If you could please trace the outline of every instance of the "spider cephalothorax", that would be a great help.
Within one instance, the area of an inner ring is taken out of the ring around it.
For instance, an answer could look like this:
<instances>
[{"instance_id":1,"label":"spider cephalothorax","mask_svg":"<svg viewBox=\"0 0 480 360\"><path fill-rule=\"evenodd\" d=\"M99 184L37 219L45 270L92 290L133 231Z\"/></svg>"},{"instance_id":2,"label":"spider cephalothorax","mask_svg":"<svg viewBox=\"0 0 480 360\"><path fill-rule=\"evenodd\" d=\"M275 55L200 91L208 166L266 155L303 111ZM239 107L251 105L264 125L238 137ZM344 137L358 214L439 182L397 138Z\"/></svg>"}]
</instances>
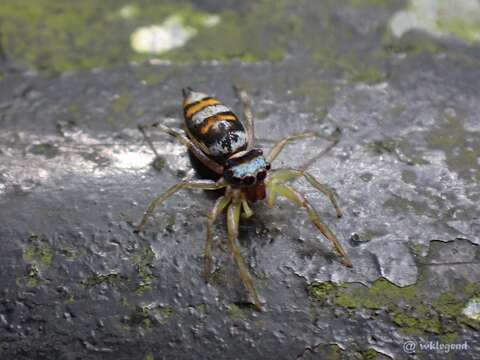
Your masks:
<instances>
[{"instance_id":1,"label":"spider cephalothorax","mask_svg":"<svg viewBox=\"0 0 480 360\"><path fill-rule=\"evenodd\" d=\"M270 168L270 164L266 160L263 155L263 151L260 149L253 149L247 152L243 152L238 156L233 156L225 162L223 176L226 182L232 186L241 187L249 187L254 186L258 183L262 183L267 176L267 172Z\"/></svg>"}]
</instances>

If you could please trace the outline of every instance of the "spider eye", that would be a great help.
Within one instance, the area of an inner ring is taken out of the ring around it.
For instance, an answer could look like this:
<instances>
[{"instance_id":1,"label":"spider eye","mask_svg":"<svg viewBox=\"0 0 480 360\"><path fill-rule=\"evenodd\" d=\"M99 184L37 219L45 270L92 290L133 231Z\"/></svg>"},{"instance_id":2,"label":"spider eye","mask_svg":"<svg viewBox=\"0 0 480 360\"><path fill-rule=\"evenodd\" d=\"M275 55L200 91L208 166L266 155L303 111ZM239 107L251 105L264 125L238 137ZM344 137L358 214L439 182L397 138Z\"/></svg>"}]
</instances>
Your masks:
<instances>
[{"instance_id":1,"label":"spider eye","mask_svg":"<svg viewBox=\"0 0 480 360\"><path fill-rule=\"evenodd\" d=\"M260 181L264 180L265 179L267 174L266 171L260 171L257 175L257 180Z\"/></svg>"},{"instance_id":2,"label":"spider eye","mask_svg":"<svg viewBox=\"0 0 480 360\"><path fill-rule=\"evenodd\" d=\"M269 163L267 163L265 167L267 169L265 170L270 170L271 168L271 164Z\"/></svg>"},{"instance_id":3,"label":"spider eye","mask_svg":"<svg viewBox=\"0 0 480 360\"><path fill-rule=\"evenodd\" d=\"M246 185L253 185L255 182L255 177L253 176L247 176L243 179L243 183Z\"/></svg>"}]
</instances>

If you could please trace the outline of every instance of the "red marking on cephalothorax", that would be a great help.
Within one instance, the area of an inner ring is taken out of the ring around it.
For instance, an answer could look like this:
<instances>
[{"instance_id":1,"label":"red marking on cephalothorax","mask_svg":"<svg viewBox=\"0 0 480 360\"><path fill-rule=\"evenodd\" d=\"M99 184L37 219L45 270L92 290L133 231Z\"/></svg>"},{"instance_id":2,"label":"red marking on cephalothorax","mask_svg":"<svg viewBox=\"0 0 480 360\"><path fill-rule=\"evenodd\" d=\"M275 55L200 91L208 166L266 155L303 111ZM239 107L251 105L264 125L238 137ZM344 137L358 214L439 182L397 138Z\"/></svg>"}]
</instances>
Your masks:
<instances>
[{"instance_id":1,"label":"red marking on cephalothorax","mask_svg":"<svg viewBox=\"0 0 480 360\"><path fill-rule=\"evenodd\" d=\"M247 200L250 202L254 202L256 201L265 199L266 195L265 185L262 181L261 183L257 183L255 186L244 188L242 190L245 195Z\"/></svg>"}]
</instances>

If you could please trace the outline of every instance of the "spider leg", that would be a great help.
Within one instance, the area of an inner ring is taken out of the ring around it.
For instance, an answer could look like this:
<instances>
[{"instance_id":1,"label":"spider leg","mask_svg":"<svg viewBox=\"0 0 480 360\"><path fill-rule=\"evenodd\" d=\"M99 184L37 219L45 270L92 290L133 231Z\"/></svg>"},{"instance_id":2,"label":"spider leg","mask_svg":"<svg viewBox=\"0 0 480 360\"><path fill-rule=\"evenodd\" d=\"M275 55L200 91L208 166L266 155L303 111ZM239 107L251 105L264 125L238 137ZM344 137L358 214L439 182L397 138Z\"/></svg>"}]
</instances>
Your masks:
<instances>
[{"instance_id":1,"label":"spider leg","mask_svg":"<svg viewBox=\"0 0 480 360\"><path fill-rule=\"evenodd\" d=\"M290 200L296 204L306 209L310 219L322 234L329 240L330 240L342 263L348 267L352 267L352 263L346 252L337 238L326 225L322 223L316 211L310 203L299 193L288 185L269 183L267 186L267 191L269 196L267 199L269 206L272 206L275 199L275 194L280 195Z\"/></svg>"},{"instance_id":2,"label":"spider leg","mask_svg":"<svg viewBox=\"0 0 480 360\"><path fill-rule=\"evenodd\" d=\"M241 209L241 203L235 200L229 205L227 212L227 225L229 244L230 250L239 269L240 277L244 285L248 290L252 297L254 301L255 306L261 311L261 304L256 291L254 287L253 282L246 265L241 254L240 250L236 244L238 236L239 230L239 224Z\"/></svg>"},{"instance_id":3,"label":"spider leg","mask_svg":"<svg viewBox=\"0 0 480 360\"><path fill-rule=\"evenodd\" d=\"M279 154L288 143L294 140L317 136L317 134L313 132L303 132L305 133L301 133L288 136L280 140L276 143L274 145L266 157L267 162L271 163L276 159Z\"/></svg>"},{"instance_id":4,"label":"spider leg","mask_svg":"<svg viewBox=\"0 0 480 360\"><path fill-rule=\"evenodd\" d=\"M329 199L336 211L337 218L342 216L342 212L338 204L335 196L333 192L330 188L323 184L319 182L309 173L304 170L290 169L279 169L272 173L268 181L274 184L282 184L289 181L302 176L316 189L325 195Z\"/></svg>"},{"instance_id":5,"label":"spider leg","mask_svg":"<svg viewBox=\"0 0 480 360\"><path fill-rule=\"evenodd\" d=\"M217 181L207 180L199 180L189 181L185 179L176 184L171 187L152 201L145 211L141 221L138 226L136 226L135 232L139 232L143 231L143 229L148 219L152 214L155 209L163 202L178 191L184 188L196 189L211 190L216 190L227 186L222 178Z\"/></svg>"},{"instance_id":6,"label":"spider leg","mask_svg":"<svg viewBox=\"0 0 480 360\"><path fill-rule=\"evenodd\" d=\"M204 277L206 282L208 282L208 279L211 272L212 262L211 255L211 251L213 239L213 227L214 223L217 218L223 211L231 201L231 195L228 194L219 198L218 198L213 208L209 214L208 218L207 227L207 237L205 245L204 254Z\"/></svg>"},{"instance_id":7,"label":"spider leg","mask_svg":"<svg viewBox=\"0 0 480 360\"><path fill-rule=\"evenodd\" d=\"M254 122L252 108L251 104L251 100L246 91L236 86L233 86L236 95L239 99L242 104L244 112L244 117L248 139L247 140L248 147L247 150L250 150L253 146L255 141L254 128Z\"/></svg>"},{"instance_id":8,"label":"spider leg","mask_svg":"<svg viewBox=\"0 0 480 360\"><path fill-rule=\"evenodd\" d=\"M156 156L158 156L158 152L154 149L153 144L150 139L146 134L145 129L148 128L156 128L163 132L168 134L173 137L188 148L195 156L197 158L207 167L218 174L223 174L223 166L211 159L203 152L201 148L197 145L185 135L173 129L156 122L148 125L139 125L138 127L144 136L147 142L152 149Z\"/></svg>"}]
</instances>

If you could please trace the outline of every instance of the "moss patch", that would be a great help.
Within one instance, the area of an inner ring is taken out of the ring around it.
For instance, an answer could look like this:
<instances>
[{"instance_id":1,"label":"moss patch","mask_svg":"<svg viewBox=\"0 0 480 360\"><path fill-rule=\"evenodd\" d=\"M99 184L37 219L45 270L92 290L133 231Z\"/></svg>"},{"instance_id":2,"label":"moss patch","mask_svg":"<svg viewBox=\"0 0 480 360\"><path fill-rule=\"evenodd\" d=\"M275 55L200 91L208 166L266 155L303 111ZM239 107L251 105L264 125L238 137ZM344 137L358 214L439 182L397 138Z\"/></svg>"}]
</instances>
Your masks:
<instances>
[{"instance_id":1,"label":"moss patch","mask_svg":"<svg viewBox=\"0 0 480 360\"><path fill-rule=\"evenodd\" d=\"M85 287L90 287L103 284L114 285L125 280L125 277L118 273L114 272L113 273L105 274L97 274L93 276L89 277L81 282L81 284Z\"/></svg>"},{"instance_id":2,"label":"moss patch","mask_svg":"<svg viewBox=\"0 0 480 360\"><path fill-rule=\"evenodd\" d=\"M30 153L37 155L42 155L49 159L56 157L59 153L59 151L58 147L54 144L50 143L43 143L39 144L36 144L32 146L29 150Z\"/></svg>"},{"instance_id":3,"label":"moss patch","mask_svg":"<svg viewBox=\"0 0 480 360\"><path fill-rule=\"evenodd\" d=\"M155 309L155 312L158 318L159 323L163 325L167 323L172 316L173 316L175 312L173 308L168 306L160 306Z\"/></svg>"},{"instance_id":4,"label":"moss patch","mask_svg":"<svg viewBox=\"0 0 480 360\"><path fill-rule=\"evenodd\" d=\"M408 32L400 38L395 38L393 34L388 30L384 35L382 41L382 46L385 52L395 54L403 53L405 54L414 55L422 53L433 55L441 52L444 48L441 43L431 36L425 33L417 31Z\"/></svg>"},{"instance_id":5,"label":"moss patch","mask_svg":"<svg viewBox=\"0 0 480 360\"><path fill-rule=\"evenodd\" d=\"M337 286L331 282L313 282L307 286L307 291L310 298L316 301L320 301L322 302L326 300L329 295L333 292L337 290Z\"/></svg>"},{"instance_id":6,"label":"moss patch","mask_svg":"<svg viewBox=\"0 0 480 360\"><path fill-rule=\"evenodd\" d=\"M405 334L420 336L426 334L435 334L443 336L451 336L462 323L476 329L476 322L463 315L462 311L465 306L468 297L479 292L479 284L465 284L464 291L459 294L451 292L445 292L431 300L426 300L421 281L417 284L405 287L398 287L383 277L373 282L369 288L359 284L345 284L338 286L329 282L319 283L313 283L307 286L309 297L315 302L320 301L322 305L339 307L352 311L368 311L374 317L381 313L385 313L396 326Z\"/></svg>"},{"instance_id":7,"label":"moss patch","mask_svg":"<svg viewBox=\"0 0 480 360\"><path fill-rule=\"evenodd\" d=\"M370 348L366 351L361 353L363 360L373 360L378 358L379 354L377 351L371 348Z\"/></svg>"},{"instance_id":8,"label":"moss patch","mask_svg":"<svg viewBox=\"0 0 480 360\"><path fill-rule=\"evenodd\" d=\"M443 120L441 125L432 131L426 138L429 148L443 151L446 156L446 161L449 169L458 173L462 177L468 179L474 179L480 182L480 171L477 160L480 156L480 134L477 132L470 132L466 131L461 120L455 117L449 117Z\"/></svg>"},{"instance_id":9,"label":"moss patch","mask_svg":"<svg viewBox=\"0 0 480 360\"><path fill-rule=\"evenodd\" d=\"M230 319L234 320L238 320L245 319L248 315L250 313L256 310L255 306L253 304L247 303L233 303L228 305L227 306L227 313Z\"/></svg>"},{"instance_id":10,"label":"moss patch","mask_svg":"<svg viewBox=\"0 0 480 360\"><path fill-rule=\"evenodd\" d=\"M195 9L187 3L180 4L172 0L166 0L161 2L139 1L133 8L128 0L85 0L81 1L69 0L56 1L44 0L25 0L20 3L14 0L5 0L0 3L0 19L3 47L8 57L18 59L39 70L50 72L58 72L79 69L88 69L127 63L130 61L144 59L150 57L134 53L130 46L129 37L137 27L160 23L173 14L181 16L189 26L199 26L207 14Z\"/></svg>"},{"instance_id":11,"label":"moss patch","mask_svg":"<svg viewBox=\"0 0 480 360\"><path fill-rule=\"evenodd\" d=\"M167 324L169 320L175 313L174 309L169 306L157 306L153 308L147 307L141 307L139 306L132 312L126 321L125 326L125 330L130 330L132 326L136 327L140 327L146 330L150 329L156 325L163 325Z\"/></svg>"},{"instance_id":12,"label":"moss patch","mask_svg":"<svg viewBox=\"0 0 480 360\"><path fill-rule=\"evenodd\" d=\"M140 294L146 291L151 289L151 285L152 281L157 277L152 273L153 266L153 262L155 258L155 254L149 245L145 245L137 250L133 257L133 261L135 265L138 276L140 281L135 291Z\"/></svg>"},{"instance_id":13,"label":"moss patch","mask_svg":"<svg viewBox=\"0 0 480 360\"><path fill-rule=\"evenodd\" d=\"M29 264L26 269L26 272L24 280L25 280L25 284L29 287L34 287L40 285L44 283L40 277L38 268L34 265L33 264Z\"/></svg>"},{"instance_id":14,"label":"moss patch","mask_svg":"<svg viewBox=\"0 0 480 360\"><path fill-rule=\"evenodd\" d=\"M128 0L106 0L99 2L94 0L53 2L49 0L25 0L20 4L14 0L3 0L0 5L0 19L3 44L7 56L24 62L37 69L52 72L110 66L148 59L154 57L180 62L195 62L205 60L229 61L235 59L246 62L267 61L281 61L291 52L297 52L299 46L323 69L341 71L354 81L377 83L385 78L384 66L386 53L380 45L372 49L352 47L352 42L358 36L350 24L337 20L338 3L332 0L319 2L308 0L268 0L244 2L233 11L225 7L214 14L207 13L186 2L167 0L161 2L139 1L133 6ZM130 46L130 35L138 28L162 23L171 16L181 19L185 26L195 29L196 35L183 46L159 55L152 55L135 53ZM365 8L376 7L393 12L398 6L399 0L386 1L376 0L350 0L340 6L350 7L360 15ZM204 25L211 15L219 16L219 23L213 26ZM155 84L164 79L164 73L148 81ZM314 97L324 103L325 94ZM123 98L117 106L124 108Z\"/></svg>"},{"instance_id":15,"label":"moss patch","mask_svg":"<svg viewBox=\"0 0 480 360\"><path fill-rule=\"evenodd\" d=\"M38 262L46 267L50 266L52 264L53 256L53 251L49 243L44 239L40 239L38 236L34 235L29 238L29 243L26 248L24 252L24 257L26 261L31 262Z\"/></svg>"},{"instance_id":16,"label":"moss patch","mask_svg":"<svg viewBox=\"0 0 480 360\"><path fill-rule=\"evenodd\" d=\"M111 104L112 108L112 109L115 113L119 113L121 114L126 113L131 103L131 99L129 95L124 93L114 99Z\"/></svg>"}]
</instances>

